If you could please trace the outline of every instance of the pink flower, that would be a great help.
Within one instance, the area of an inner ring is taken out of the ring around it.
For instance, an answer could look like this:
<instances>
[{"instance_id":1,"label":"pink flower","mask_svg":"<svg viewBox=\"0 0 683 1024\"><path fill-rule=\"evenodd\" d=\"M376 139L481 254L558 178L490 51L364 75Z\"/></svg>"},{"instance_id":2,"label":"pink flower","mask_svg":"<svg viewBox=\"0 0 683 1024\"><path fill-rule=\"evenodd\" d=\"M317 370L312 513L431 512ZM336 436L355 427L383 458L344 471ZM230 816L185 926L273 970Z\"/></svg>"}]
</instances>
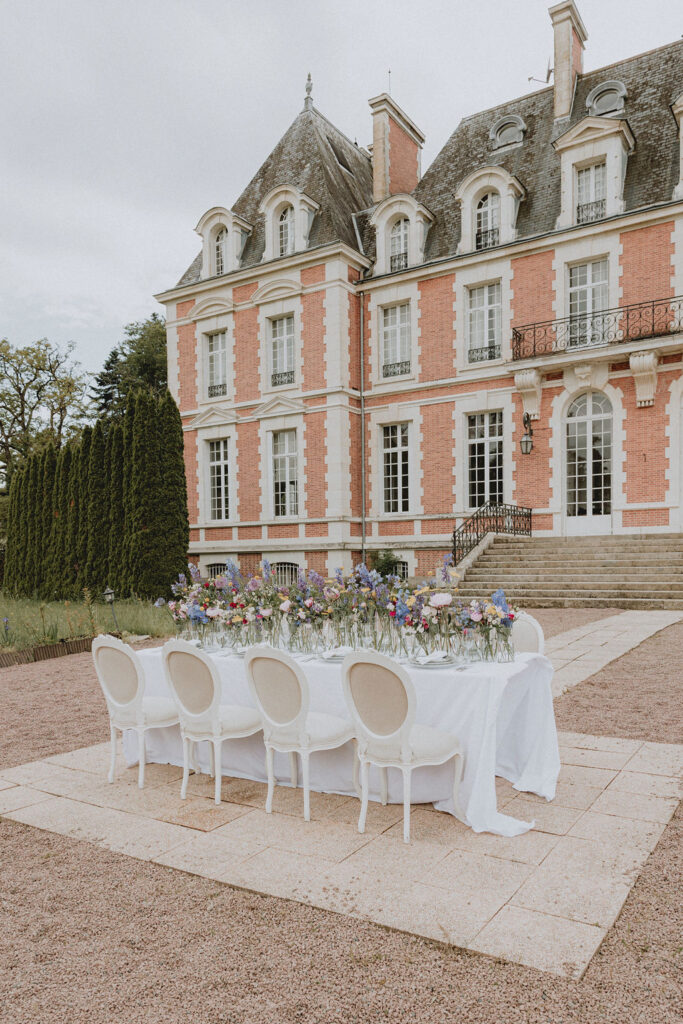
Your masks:
<instances>
[{"instance_id":1,"label":"pink flower","mask_svg":"<svg viewBox=\"0 0 683 1024\"><path fill-rule=\"evenodd\" d=\"M272 609L270 608L261 608L260 611L261 615L266 618L271 616L272 614Z\"/></svg>"},{"instance_id":2,"label":"pink flower","mask_svg":"<svg viewBox=\"0 0 683 1024\"><path fill-rule=\"evenodd\" d=\"M206 609L206 613L207 617L211 618L215 618L219 616L219 609L215 607L210 607Z\"/></svg>"},{"instance_id":3,"label":"pink flower","mask_svg":"<svg viewBox=\"0 0 683 1024\"><path fill-rule=\"evenodd\" d=\"M288 599L281 603L279 607L282 612L287 613L291 608L291 601Z\"/></svg>"},{"instance_id":4,"label":"pink flower","mask_svg":"<svg viewBox=\"0 0 683 1024\"><path fill-rule=\"evenodd\" d=\"M478 622L482 620L482 612L478 610L474 610L470 613L470 617L473 621Z\"/></svg>"},{"instance_id":5,"label":"pink flower","mask_svg":"<svg viewBox=\"0 0 683 1024\"><path fill-rule=\"evenodd\" d=\"M307 598L304 603L306 607L311 608L314 602L313 603L313 598Z\"/></svg>"}]
</instances>

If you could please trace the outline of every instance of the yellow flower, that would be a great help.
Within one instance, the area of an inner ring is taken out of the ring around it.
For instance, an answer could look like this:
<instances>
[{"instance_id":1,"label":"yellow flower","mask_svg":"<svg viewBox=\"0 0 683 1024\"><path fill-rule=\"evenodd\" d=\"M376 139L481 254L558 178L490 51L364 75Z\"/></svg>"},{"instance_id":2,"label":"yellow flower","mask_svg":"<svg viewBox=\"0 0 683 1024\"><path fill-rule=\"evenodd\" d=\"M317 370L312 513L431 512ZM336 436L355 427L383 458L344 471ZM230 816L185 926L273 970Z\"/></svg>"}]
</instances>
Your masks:
<instances>
[{"instance_id":1,"label":"yellow flower","mask_svg":"<svg viewBox=\"0 0 683 1024\"><path fill-rule=\"evenodd\" d=\"M416 597L414 596L410 596L412 597L407 598L406 603L409 608L413 607L416 601Z\"/></svg>"}]
</instances>

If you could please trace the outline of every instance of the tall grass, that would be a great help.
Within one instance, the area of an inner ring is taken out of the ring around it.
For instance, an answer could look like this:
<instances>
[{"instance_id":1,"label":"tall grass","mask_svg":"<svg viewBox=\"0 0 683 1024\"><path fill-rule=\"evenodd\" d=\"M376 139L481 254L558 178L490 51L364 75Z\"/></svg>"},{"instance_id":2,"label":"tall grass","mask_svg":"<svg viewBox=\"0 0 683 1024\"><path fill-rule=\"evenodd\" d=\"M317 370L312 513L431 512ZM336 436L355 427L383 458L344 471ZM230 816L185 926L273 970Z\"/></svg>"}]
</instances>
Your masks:
<instances>
[{"instance_id":1,"label":"tall grass","mask_svg":"<svg viewBox=\"0 0 683 1024\"><path fill-rule=\"evenodd\" d=\"M71 637L91 635L116 629L111 607L105 604L82 600L78 601L47 602L31 599L9 597L0 592L0 648L20 650L37 644L53 642ZM173 634L175 630L171 615L165 607L156 608L152 602L135 599L127 599L115 602L116 619L121 632L139 635L145 634L161 637Z\"/></svg>"}]
</instances>

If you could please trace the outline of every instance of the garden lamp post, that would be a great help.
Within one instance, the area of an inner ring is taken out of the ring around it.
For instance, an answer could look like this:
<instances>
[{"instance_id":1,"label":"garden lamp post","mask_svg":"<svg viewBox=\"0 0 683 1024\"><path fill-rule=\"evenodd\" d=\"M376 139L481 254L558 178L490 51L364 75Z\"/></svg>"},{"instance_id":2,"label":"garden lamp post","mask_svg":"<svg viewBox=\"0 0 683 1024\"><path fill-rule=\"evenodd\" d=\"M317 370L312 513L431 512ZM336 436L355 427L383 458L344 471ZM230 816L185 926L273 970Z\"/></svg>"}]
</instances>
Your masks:
<instances>
[{"instance_id":1,"label":"garden lamp post","mask_svg":"<svg viewBox=\"0 0 683 1024\"><path fill-rule=\"evenodd\" d=\"M116 631L120 633L120 628L117 620L114 606L115 594L113 590L108 586L103 593L103 597L106 603L110 605L115 625Z\"/></svg>"},{"instance_id":2,"label":"garden lamp post","mask_svg":"<svg viewBox=\"0 0 683 1024\"><path fill-rule=\"evenodd\" d=\"M528 412L525 412L523 416L523 424L525 432L520 441L520 447L523 454L526 455L530 454L533 448L533 431L531 427L531 418Z\"/></svg>"}]
</instances>

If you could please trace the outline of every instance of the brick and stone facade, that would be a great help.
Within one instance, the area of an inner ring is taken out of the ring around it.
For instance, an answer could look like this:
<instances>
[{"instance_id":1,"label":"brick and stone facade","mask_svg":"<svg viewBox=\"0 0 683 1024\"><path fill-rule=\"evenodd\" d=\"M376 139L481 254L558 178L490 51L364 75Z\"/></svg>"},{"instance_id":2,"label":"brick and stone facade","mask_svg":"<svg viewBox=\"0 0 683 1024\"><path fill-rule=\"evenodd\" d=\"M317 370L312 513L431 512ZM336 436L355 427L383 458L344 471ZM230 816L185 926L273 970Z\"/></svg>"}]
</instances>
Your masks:
<instances>
[{"instance_id":1,"label":"brick and stone facade","mask_svg":"<svg viewBox=\"0 0 683 1024\"><path fill-rule=\"evenodd\" d=\"M177 286L158 296L167 309L169 378L185 427L192 555L206 571L230 558L251 569L262 559L326 571L353 565L361 553L391 547L410 574L430 571L448 549L452 528L485 500L532 507L534 532L547 535L671 532L683 529L683 141L683 41L593 72L582 71L586 32L573 0L563 0L550 11L555 40L554 85L462 121L423 177L419 166L423 134L388 94L371 99L373 145L369 152L348 141L307 101L304 109L232 208L214 207L198 223L203 249ZM211 464L217 441L226 441L218 498ZM525 412L534 435L531 454L520 452ZM277 444L290 453L277 466Z\"/></svg>"}]
</instances>

